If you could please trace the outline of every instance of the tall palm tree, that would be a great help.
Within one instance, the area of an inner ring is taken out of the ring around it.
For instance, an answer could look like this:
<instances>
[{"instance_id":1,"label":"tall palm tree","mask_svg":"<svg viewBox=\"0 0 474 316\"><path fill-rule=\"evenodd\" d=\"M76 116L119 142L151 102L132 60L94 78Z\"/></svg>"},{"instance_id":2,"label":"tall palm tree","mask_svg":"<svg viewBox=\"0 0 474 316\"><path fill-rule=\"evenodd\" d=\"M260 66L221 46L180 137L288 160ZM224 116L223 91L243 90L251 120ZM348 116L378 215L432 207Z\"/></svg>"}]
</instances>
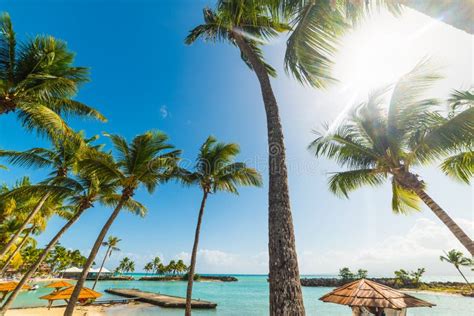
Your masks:
<instances>
[{"instance_id":1,"label":"tall palm tree","mask_svg":"<svg viewBox=\"0 0 474 316\"><path fill-rule=\"evenodd\" d=\"M200 149L193 171L182 170L182 178L185 184L190 185L197 185L202 191L202 198L200 207L198 217L188 276L188 283L186 295L186 315L191 315L191 305L193 281L202 220L207 199L209 195L222 191L238 194L237 186L262 186L262 179L259 173L255 169L247 167L245 163L233 161L240 151L238 144L232 143L219 143L214 137L210 136L206 140Z\"/></svg>"},{"instance_id":2,"label":"tall palm tree","mask_svg":"<svg viewBox=\"0 0 474 316\"><path fill-rule=\"evenodd\" d=\"M227 42L238 47L243 60L256 75L260 85L266 115L269 157L269 203L268 207L269 217L269 270L270 298L270 315L281 315L285 314L304 315L304 308L301 288L288 186L288 174L286 164L284 139L277 101L272 88L270 78L276 75L275 70L268 64L264 60L261 46L263 42L276 36L281 32L290 29L287 25L272 18L271 11L264 1L254 0L219 0L214 11L208 8L204 9L204 24L195 27L186 38L185 43L191 44L199 38L213 42L218 41ZM276 1L265 1L271 3Z\"/></svg>"},{"instance_id":3,"label":"tall palm tree","mask_svg":"<svg viewBox=\"0 0 474 316\"><path fill-rule=\"evenodd\" d=\"M474 136L474 108L470 108L450 117L446 117L433 109L438 102L437 100L423 99L423 94L439 76L432 72L427 62L421 62L412 71L401 78L395 86L387 107L383 107L387 89L381 89L370 95L368 101L354 111L353 115L340 126L318 135L309 148L318 156L325 156L335 160L342 166L347 167L349 171L339 172L330 177L329 184L330 190L338 195L347 197L349 192L365 185L375 186L382 184L390 175L392 186L392 210L397 213L406 212L411 209L419 209L419 200L423 201L448 228L459 241L474 255L474 245L471 239L453 220L425 191L425 183L413 172L412 168L439 160L461 151L472 151Z\"/></svg>"},{"instance_id":4,"label":"tall palm tree","mask_svg":"<svg viewBox=\"0 0 474 316\"><path fill-rule=\"evenodd\" d=\"M7 13L1 13L0 18L0 115L13 112L27 129L34 129L52 136L59 131L70 133L70 129L60 116L65 115L78 115L106 121L103 115L86 105L72 99L77 94L79 86L88 81L88 68L73 66L74 53L67 49L66 43L50 36L38 35L24 42L17 42L16 36L10 17Z\"/></svg>"},{"instance_id":5,"label":"tall palm tree","mask_svg":"<svg viewBox=\"0 0 474 316\"><path fill-rule=\"evenodd\" d=\"M81 173L78 179L66 178L60 183L56 183L64 186L55 186L47 185L41 190L47 190L57 195L64 196L68 195L69 203L75 206L67 221L49 242L42 251L34 262L28 269L13 292L11 294L0 310L0 314L4 313L9 309L24 285L46 259L51 251L57 244L61 237L74 225L87 209L91 208L97 201L106 206L113 206L119 203L120 195L115 193L117 187L117 183L104 179L100 180L93 172ZM135 213L140 213L144 212L144 206L130 198L123 206ZM23 194L29 193L24 190Z\"/></svg>"},{"instance_id":6,"label":"tall palm tree","mask_svg":"<svg viewBox=\"0 0 474 316\"><path fill-rule=\"evenodd\" d=\"M113 251L119 251L121 250L117 247L118 243L122 240L117 237L113 236L109 236L107 241L103 242L102 241L102 246L107 247L107 249L102 262L94 283L92 289L95 289L95 287L99 279L104 265L107 258L111 256Z\"/></svg>"},{"instance_id":7,"label":"tall palm tree","mask_svg":"<svg viewBox=\"0 0 474 316\"><path fill-rule=\"evenodd\" d=\"M70 171L74 169L81 156L86 152L99 150L100 146L91 145L98 137L83 139L83 133L76 133L73 138L63 135L58 136L52 139L53 148L49 149L41 148L33 148L24 152L16 151L0 151L0 157L8 159L9 162L20 167L37 168L49 168L51 171L47 180L43 181L44 184L52 184L63 181L68 175ZM0 257L3 256L14 243L22 232L35 216L40 211L52 193L46 190L41 192L41 198L25 219L22 226L18 229L16 233L0 251Z\"/></svg>"},{"instance_id":8,"label":"tall palm tree","mask_svg":"<svg viewBox=\"0 0 474 316\"><path fill-rule=\"evenodd\" d=\"M79 295L91 266L108 231L124 206L132 197L138 187L144 186L151 194L159 184L168 181L175 176L180 152L179 150L173 150L173 146L167 143L168 137L162 132L148 132L141 135L136 136L130 144L123 137L116 135L109 135L117 153L117 161L111 155L99 154L90 155L81 161L80 168L85 173L95 173L98 178L118 183L121 190L119 201L108 219L102 228L93 246L89 256L69 301L64 316L72 316Z\"/></svg>"},{"instance_id":9,"label":"tall palm tree","mask_svg":"<svg viewBox=\"0 0 474 316\"><path fill-rule=\"evenodd\" d=\"M468 258L464 257L463 253L454 249L448 252L444 252L446 256L440 256L440 261L445 261L452 264L460 274L463 278L469 287L472 293L474 290L471 284L462 272L460 268L462 266L470 266L472 265L472 261Z\"/></svg>"}]
</instances>

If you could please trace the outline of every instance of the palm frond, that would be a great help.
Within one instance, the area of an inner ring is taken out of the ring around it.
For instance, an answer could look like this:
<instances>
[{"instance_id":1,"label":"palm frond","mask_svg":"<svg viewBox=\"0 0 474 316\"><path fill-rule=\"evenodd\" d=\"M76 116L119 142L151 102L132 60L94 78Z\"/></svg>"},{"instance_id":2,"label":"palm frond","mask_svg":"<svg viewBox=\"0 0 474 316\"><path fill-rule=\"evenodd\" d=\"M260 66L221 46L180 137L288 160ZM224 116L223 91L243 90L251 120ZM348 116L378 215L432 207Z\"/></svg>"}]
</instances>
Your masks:
<instances>
[{"instance_id":1,"label":"palm frond","mask_svg":"<svg viewBox=\"0 0 474 316\"><path fill-rule=\"evenodd\" d=\"M0 78L5 81L10 83L9 85L13 84L14 78L16 55L15 48L16 50L16 37L9 14L5 12L0 15Z\"/></svg>"},{"instance_id":2,"label":"palm frond","mask_svg":"<svg viewBox=\"0 0 474 316\"><path fill-rule=\"evenodd\" d=\"M455 179L463 182L470 185L470 180L474 174L474 151L469 151L467 152L463 152L453 156L449 157L442 162L441 166L441 170L447 175Z\"/></svg>"},{"instance_id":3,"label":"palm frond","mask_svg":"<svg viewBox=\"0 0 474 316\"><path fill-rule=\"evenodd\" d=\"M423 163L431 162L444 157L460 150L467 148L471 148L474 140L474 108L470 108L451 118L446 118L436 113L427 114L425 119L430 119L431 123L429 127L420 137L413 149L413 155L418 160Z\"/></svg>"},{"instance_id":4,"label":"palm frond","mask_svg":"<svg viewBox=\"0 0 474 316\"><path fill-rule=\"evenodd\" d=\"M421 209L420 204L421 200L415 193L409 190L398 184L394 177L392 180L392 209L394 213L401 214L406 214L414 210L418 211Z\"/></svg>"},{"instance_id":5,"label":"palm frond","mask_svg":"<svg viewBox=\"0 0 474 316\"><path fill-rule=\"evenodd\" d=\"M387 126L391 144L401 141L407 132L413 131L413 124L422 119L427 110L437 104L438 100L426 100L422 98L424 94L435 82L441 78L440 74L436 72L432 63L429 59L423 59L408 73L398 80L396 84L390 101L387 119Z\"/></svg>"},{"instance_id":6,"label":"palm frond","mask_svg":"<svg viewBox=\"0 0 474 316\"><path fill-rule=\"evenodd\" d=\"M375 186L381 185L386 179L386 175L374 169L360 169L356 170L353 170L341 172L336 173L329 178L329 188L331 192L338 196L348 198L348 193L366 185Z\"/></svg>"}]
</instances>

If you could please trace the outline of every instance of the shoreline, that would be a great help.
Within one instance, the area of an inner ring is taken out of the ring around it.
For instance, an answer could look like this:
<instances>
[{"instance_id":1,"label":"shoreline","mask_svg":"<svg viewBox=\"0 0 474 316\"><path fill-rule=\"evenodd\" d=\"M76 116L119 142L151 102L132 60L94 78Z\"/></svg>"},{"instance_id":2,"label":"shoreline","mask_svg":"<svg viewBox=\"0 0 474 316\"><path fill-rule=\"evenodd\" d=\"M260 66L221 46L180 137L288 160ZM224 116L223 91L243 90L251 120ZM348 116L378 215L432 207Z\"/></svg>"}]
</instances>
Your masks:
<instances>
[{"instance_id":1,"label":"shoreline","mask_svg":"<svg viewBox=\"0 0 474 316\"><path fill-rule=\"evenodd\" d=\"M77 306L73 315L102 316L108 315L115 310L118 312L122 312L126 310L128 314L128 312L138 308L149 307L157 307L150 304L139 302L132 302L128 303L103 304L99 305ZM7 311L6 316L36 316L41 315L60 316L64 313L66 306L62 305L63 306L53 306L49 311L47 307L24 307L14 308Z\"/></svg>"}]
</instances>

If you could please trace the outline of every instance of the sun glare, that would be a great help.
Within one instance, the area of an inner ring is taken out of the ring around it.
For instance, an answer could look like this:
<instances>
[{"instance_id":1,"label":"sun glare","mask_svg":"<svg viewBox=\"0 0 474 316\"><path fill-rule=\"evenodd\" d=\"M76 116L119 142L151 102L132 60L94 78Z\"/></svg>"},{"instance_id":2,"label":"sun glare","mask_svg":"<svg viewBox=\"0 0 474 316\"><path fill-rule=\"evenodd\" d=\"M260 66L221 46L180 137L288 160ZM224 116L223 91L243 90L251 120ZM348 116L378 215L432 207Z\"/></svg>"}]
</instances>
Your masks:
<instances>
[{"instance_id":1,"label":"sun glare","mask_svg":"<svg viewBox=\"0 0 474 316\"><path fill-rule=\"evenodd\" d=\"M413 49L417 39L434 25L430 23L420 28L409 28L410 21L404 21L403 17L396 18L387 13L382 13L368 20L355 30L345 36L341 42L341 48L336 58L336 63L334 71L334 75L341 83L343 87L364 96L374 89L397 81L399 77L408 72L423 57L423 52Z\"/></svg>"}]
</instances>

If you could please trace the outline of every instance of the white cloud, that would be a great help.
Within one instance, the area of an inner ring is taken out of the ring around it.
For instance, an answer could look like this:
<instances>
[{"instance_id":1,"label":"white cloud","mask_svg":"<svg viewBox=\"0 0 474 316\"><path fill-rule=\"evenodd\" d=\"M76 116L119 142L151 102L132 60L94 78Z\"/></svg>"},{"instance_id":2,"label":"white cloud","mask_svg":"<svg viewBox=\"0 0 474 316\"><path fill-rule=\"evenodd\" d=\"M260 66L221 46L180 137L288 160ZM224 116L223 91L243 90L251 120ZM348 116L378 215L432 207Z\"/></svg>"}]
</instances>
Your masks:
<instances>
[{"instance_id":1,"label":"white cloud","mask_svg":"<svg viewBox=\"0 0 474 316\"><path fill-rule=\"evenodd\" d=\"M247 256L226 252L218 250L200 249L197 255L197 271L203 273L263 273L261 274L267 273L268 259L267 252L262 252L255 255ZM182 259L185 263L189 264L191 255L186 252L182 252L177 255L177 259Z\"/></svg>"},{"instance_id":2,"label":"white cloud","mask_svg":"<svg viewBox=\"0 0 474 316\"><path fill-rule=\"evenodd\" d=\"M170 116L170 113L166 105L162 105L159 110L160 112L161 117L164 119L165 119Z\"/></svg>"},{"instance_id":3,"label":"white cloud","mask_svg":"<svg viewBox=\"0 0 474 316\"><path fill-rule=\"evenodd\" d=\"M392 236L378 242L368 248L358 248L348 251L332 251L325 253L316 253L312 251L303 251L299 258L302 274L335 273L340 267L347 266L353 269L363 268L369 270L370 275L390 275L396 270L402 268L413 270L419 267L425 267L428 275L452 275L458 273L447 264L440 261L439 257L443 250L458 249L467 253L460 243L454 238L449 230L442 224L423 218L417 220L414 225L408 232ZM456 219L457 223L465 229L466 233L472 236L474 229L474 222L463 219Z\"/></svg>"}]
</instances>

